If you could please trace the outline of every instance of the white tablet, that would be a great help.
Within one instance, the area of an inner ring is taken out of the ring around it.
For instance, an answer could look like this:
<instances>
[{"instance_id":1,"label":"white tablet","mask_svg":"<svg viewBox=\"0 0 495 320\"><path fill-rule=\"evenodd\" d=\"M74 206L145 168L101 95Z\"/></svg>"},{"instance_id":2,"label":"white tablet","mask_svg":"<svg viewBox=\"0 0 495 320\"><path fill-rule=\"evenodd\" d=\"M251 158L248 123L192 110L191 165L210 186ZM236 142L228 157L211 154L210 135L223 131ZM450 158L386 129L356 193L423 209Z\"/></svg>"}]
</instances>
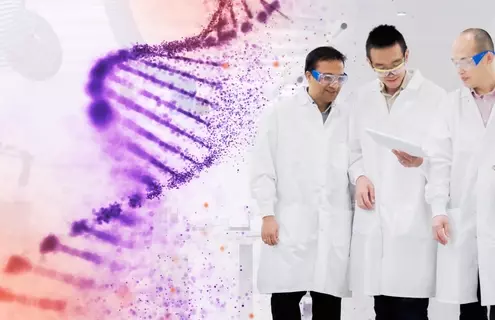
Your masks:
<instances>
[{"instance_id":1,"label":"white tablet","mask_svg":"<svg viewBox=\"0 0 495 320\"><path fill-rule=\"evenodd\" d=\"M372 137L374 141L383 146L391 150L396 150L408 153L410 155L417 157L427 157L421 146L394 136L376 131L371 129L366 129L366 132Z\"/></svg>"}]
</instances>

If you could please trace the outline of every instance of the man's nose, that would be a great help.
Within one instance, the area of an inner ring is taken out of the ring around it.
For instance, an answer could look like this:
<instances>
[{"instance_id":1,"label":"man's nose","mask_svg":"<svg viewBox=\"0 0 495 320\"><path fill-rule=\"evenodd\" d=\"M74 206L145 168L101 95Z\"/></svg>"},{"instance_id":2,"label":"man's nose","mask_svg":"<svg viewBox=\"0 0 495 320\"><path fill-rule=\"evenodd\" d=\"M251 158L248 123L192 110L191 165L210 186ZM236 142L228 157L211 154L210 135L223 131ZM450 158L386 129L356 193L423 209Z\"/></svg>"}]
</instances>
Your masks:
<instances>
[{"instance_id":1,"label":"man's nose","mask_svg":"<svg viewBox=\"0 0 495 320\"><path fill-rule=\"evenodd\" d=\"M329 82L329 87L335 88L336 89L340 86L340 82L336 79L335 80L330 83Z\"/></svg>"}]
</instances>

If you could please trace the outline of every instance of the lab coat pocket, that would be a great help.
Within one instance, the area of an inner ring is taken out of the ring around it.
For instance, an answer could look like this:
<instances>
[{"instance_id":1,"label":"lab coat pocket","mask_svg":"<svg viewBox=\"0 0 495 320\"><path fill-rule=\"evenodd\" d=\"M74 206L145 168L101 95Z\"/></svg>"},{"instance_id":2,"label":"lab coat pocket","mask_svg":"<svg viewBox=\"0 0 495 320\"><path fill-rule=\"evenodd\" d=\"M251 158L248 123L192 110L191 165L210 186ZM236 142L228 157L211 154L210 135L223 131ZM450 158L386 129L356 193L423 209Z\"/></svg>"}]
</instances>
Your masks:
<instances>
[{"instance_id":1,"label":"lab coat pocket","mask_svg":"<svg viewBox=\"0 0 495 320\"><path fill-rule=\"evenodd\" d=\"M473 213L472 215L468 215L462 212L461 208L453 208L447 210L447 214L449 218L450 236L450 244L453 246L459 246L466 242L475 237L476 233L476 215Z\"/></svg>"},{"instance_id":2,"label":"lab coat pocket","mask_svg":"<svg viewBox=\"0 0 495 320\"><path fill-rule=\"evenodd\" d=\"M352 232L357 234L368 235L372 234L374 229L376 228L379 222L379 218L378 213L374 210L367 210L359 208L356 204L355 211L353 219L352 228Z\"/></svg>"}]
</instances>

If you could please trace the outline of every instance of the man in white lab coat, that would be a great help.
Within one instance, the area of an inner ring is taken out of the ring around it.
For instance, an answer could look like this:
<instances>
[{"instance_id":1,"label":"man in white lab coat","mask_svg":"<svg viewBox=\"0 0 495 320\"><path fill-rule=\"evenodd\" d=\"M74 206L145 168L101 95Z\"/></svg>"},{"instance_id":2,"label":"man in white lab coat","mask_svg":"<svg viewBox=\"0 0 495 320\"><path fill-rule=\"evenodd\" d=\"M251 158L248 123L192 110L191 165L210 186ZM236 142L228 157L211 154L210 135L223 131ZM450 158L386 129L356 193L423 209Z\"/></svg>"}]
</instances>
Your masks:
<instances>
[{"instance_id":1,"label":"man in white lab coat","mask_svg":"<svg viewBox=\"0 0 495 320\"><path fill-rule=\"evenodd\" d=\"M345 56L332 47L318 47L307 55L305 66L305 75L308 81L308 87L302 88L292 96L283 98L268 109L261 122L253 154L251 180L252 193L263 218L261 235L263 243L258 274L258 288L261 293L271 294L271 312L274 320L301 320L299 305L301 299L309 290L313 303L313 320L341 320L341 298L349 295L347 275L352 217L352 212L347 169L349 161L347 144L348 122L346 108L335 101L347 77L344 71Z\"/></svg>"},{"instance_id":2,"label":"man in white lab coat","mask_svg":"<svg viewBox=\"0 0 495 320\"><path fill-rule=\"evenodd\" d=\"M437 299L444 302L461 304L460 320L487 320L487 306L495 305L495 123L492 110L495 103L495 69L494 44L489 34L481 29L466 29L453 44L453 62L465 86L449 94L440 109L437 122L432 128L431 139L425 147L430 159L430 171L426 194L433 210L433 229L435 238L443 245L438 248ZM490 319L495 320L495 308L491 307Z\"/></svg>"},{"instance_id":3,"label":"man in white lab coat","mask_svg":"<svg viewBox=\"0 0 495 320\"><path fill-rule=\"evenodd\" d=\"M429 298L435 295L436 244L431 237L431 211L425 200L426 171L427 161L421 158L421 154L410 155L400 150L392 150L374 141L367 131L369 129L397 137L418 146L419 150L428 132L431 118L446 93L443 89L423 77L419 71L406 68L409 52L403 36L394 26L381 25L371 30L366 43L366 52L369 64L377 74L378 79L366 85L353 95L350 131L351 164L349 170L350 179L356 186L356 200L351 247L351 290L355 293L373 296L376 320L428 320Z\"/></svg>"}]
</instances>

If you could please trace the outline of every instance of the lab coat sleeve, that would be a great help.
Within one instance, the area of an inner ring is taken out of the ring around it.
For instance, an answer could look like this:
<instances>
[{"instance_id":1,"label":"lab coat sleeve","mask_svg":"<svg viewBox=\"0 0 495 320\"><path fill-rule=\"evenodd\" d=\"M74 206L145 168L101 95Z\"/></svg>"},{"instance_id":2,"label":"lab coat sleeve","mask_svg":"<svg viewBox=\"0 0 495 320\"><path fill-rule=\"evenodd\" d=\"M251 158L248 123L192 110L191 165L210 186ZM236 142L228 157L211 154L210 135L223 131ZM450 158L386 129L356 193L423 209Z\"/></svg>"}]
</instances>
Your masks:
<instances>
[{"instance_id":1,"label":"lab coat sleeve","mask_svg":"<svg viewBox=\"0 0 495 320\"><path fill-rule=\"evenodd\" d=\"M251 193L257 207L258 211L261 216L271 216L275 215L276 189L277 178L275 164L275 152L277 144L277 121L276 108L272 106L266 109L260 120L252 154L250 173L250 181Z\"/></svg>"},{"instance_id":2,"label":"lab coat sleeve","mask_svg":"<svg viewBox=\"0 0 495 320\"><path fill-rule=\"evenodd\" d=\"M419 170L420 168L422 174L426 177L426 179L428 178L429 166L429 161L428 157L424 157L423 160L422 164L419 166Z\"/></svg>"},{"instance_id":3,"label":"lab coat sleeve","mask_svg":"<svg viewBox=\"0 0 495 320\"><path fill-rule=\"evenodd\" d=\"M438 107L436 112L438 115L439 111L439 109L443 104L447 96L447 92L442 88L438 87L438 88L435 92L435 100L434 105ZM429 159L428 157L424 157L423 162L419 168L427 180L430 166ZM435 120L434 118L427 132L430 132L432 129L432 125L435 125Z\"/></svg>"},{"instance_id":4,"label":"lab coat sleeve","mask_svg":"<svg viewBox=\"0 0 495 320\"><path fill-rule=\"evenodd\" d=\"M446 215L447 207L450 197L450 180L452 156L452 143L451 132L449 126L449 109L452 109L452 103L450 98L446 98L440 107L436 116L425 144L425 151L428 157L428 167L427 182L425 190L426 201L431 205L433 216Z\"/></svg>"},{"instance_id":5,"label":"lab coat sleeve","mask_svg":"<svg viewBox=\"0 0 495 320\"><path fill-rule=\"evenodd\" d=\"M348 171L349 177L351 184L355 186L358 178L361 176L365 175L361 144L360 134L361 132L359 122L359 114L356 106L352 100L349 104L349 117L348 128L349 132L348 136L349 154L349 167Z\"/></svg>"}]
</instances>

